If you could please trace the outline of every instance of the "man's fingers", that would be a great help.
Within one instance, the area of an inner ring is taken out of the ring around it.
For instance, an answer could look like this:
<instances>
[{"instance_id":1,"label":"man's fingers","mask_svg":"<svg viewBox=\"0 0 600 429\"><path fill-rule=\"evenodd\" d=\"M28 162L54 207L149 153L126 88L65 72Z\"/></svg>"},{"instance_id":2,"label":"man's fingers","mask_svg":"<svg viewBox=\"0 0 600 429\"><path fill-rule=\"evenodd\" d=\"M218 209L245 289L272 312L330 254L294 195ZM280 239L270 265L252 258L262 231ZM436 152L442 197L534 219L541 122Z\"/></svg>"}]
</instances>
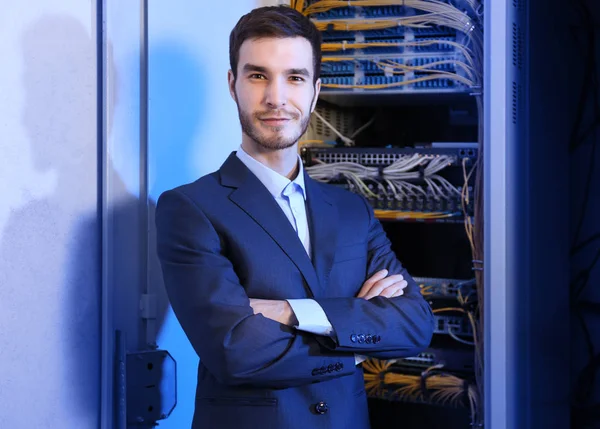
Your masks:
<instances>
[{"instance_id":1,"label":"man's fingers","mask_svg":"<svg viewBox=\"0 0 600 429\"><path fill-rule=\"evenodd\" d=\"M398 282L404 281L403 275L397 274L385 278L378 281L372 286L365 296L366 299L369 299L375 296L378 296L387 288Z\"/></svg>"},{"instance_id":2,"label":"man's fingers","mask_svg":"<svg viewBox=\"0 0 600 429\"><path fill-rule=\"evenodd\" d=\"M404 294L404 287L400 288L389 298L393 298L401 296Z\"/></svg>"},{"instance_id":3,"label":"man's fingers","mask_svg":"<svg viewBox=\"0 0 600 429\"><path fill-rule=\"evenodd\" d=\"M365 281L358 294L357 297L361 298L367 295L372 287L380 280L384 279L388 275L388 270L384 269L377 272Z\"/></svg>"},{"instance_id":4,"label":"man's fingers","mask_svg":"<svg viewBox=\"0 0 600 429\"><path fill-rule=\"evenodd\" d=\"M400 276L401 280L398 280L390 284L386 283L380 291L380 285L372 288L369 294L365 298L367 300L377 296L382 296L388 298L399 296L403 294L403 289L407 287L407 282Z\"/></svg>"},{"instance_id":5,"label":"man's fingers","mask_svg":"<svg viewBox=\"0 0 600 429\"><path fill-rule=\"evenodd\" d=\"M390 298L394 298L397 297L402 296L404 292L403 289L400 289L400 290L393 294Z\"/></svg>"},{"instance_id":6,"label":"man's fingers","mask_svg":"<svg viewBox=\"0 0 600 429\"><path fill-rule=\"evenodd\" d=\"M379 280L374 284L371 287L364 295L364 299L369 299L375 296L379 296L383 290L397 282L403 281L403 276L399 274L393 275Z\"/></svg>"}]
</instances>

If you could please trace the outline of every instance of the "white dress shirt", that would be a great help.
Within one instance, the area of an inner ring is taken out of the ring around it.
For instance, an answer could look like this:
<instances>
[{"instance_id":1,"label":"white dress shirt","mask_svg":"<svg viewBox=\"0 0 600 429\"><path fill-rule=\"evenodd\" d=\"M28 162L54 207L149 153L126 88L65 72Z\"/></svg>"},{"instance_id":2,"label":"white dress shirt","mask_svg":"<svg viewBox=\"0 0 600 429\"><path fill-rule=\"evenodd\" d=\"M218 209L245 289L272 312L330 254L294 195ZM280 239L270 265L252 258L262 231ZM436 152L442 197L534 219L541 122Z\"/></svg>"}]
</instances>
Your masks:
<instances>
[{"instance_id":1,"label":"white dress shirt","mask_svg":"<svg viewBox=\"0 0 600 429\"><path fill-rule=\"evenodd\" d=\"M310 259L311 257L311 244L305 203L307 198L305 187L302 160L298 154L298 174L293 181L271 169L258 161L245 152L241 146L235 154L261 182L267 189L280 207L299 237ZM333 336L334 332L331 324L321 306L314 299L287 299L298 321L296 329L320 335ZM360 355L355 355L356 364L362 363L367 357Z\"/></svg>"},{"instance_id":2,"label":"white dress shirt","mask_svg":"<svg viewBox=\"0 0 600 429\"><path fill-rule=\"evenodd\" d=\"M311 248L309 228L305 202L307 197L305 187L302 161L298 155L299 172L293 181L269 168L246 153L241 146L235 154L261 182L267 189L280 207L299 237L309 257L311 257ZM289 299L288 301L298 321L297 329L320 335L331 335L333 331L332 326L321 306L313 299Z\"/></svg>"}]
</instances>

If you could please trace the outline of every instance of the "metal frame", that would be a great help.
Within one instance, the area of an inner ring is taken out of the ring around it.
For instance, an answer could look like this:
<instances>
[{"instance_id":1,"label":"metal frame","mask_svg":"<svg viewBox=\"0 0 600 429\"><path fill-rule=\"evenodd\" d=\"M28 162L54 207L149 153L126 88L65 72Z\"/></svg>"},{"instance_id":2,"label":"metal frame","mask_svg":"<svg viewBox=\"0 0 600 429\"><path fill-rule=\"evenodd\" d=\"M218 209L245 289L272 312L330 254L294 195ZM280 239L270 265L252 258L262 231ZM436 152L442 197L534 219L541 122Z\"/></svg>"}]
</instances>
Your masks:
<instances>
[{"instance_id":1,"label":"metal frame","mask_svg":"<svg viewBox=\"0 0 600 429\"><path fill-rule=\"evenodd\" d=\"M109 2L105 0L97 0L97 22L99 46L98 66L99 70L98 83L100 98L98 102L101 119L98 133L101 162L101 234L102 240L101 259L102 308L101 333L101 386L100 409L100 429L126 429L125 370L124 362L127 351L124 333L115 331L114 316L112 306L114 295L111 281L113 274L110 247L110 233L113 229L113 210L110 192L111 176L109 161L108 122L108 83L111 77L105 66L108 62L108 31L107 24ZM148 0L139 0L141 18L140 37L140 121L139 175L140 185L139 189L140 233L142 254L140 260L140 279L148 289L148 230L149 226L148 195L148 12ZM154 338L154 325L152 330L147 330L145 339Z\"/></svg>"},{"instance_id":2,"label":"metal frame","mask_svg":"<svg viewBox=\"0 0 600 429\"><path fill-rule=\"evenodd\" d=\"M484 125L485 129L484 146L484 273L485 295L484 339L485 387L484 392L485 428L490 429L513 429L509 424L511 411L507 395L507 383L509 379L509 364L507 350L508 341L507 282L510 276L507 255L507 206L510 198L507 191L507 141L506 137L507 125L507 107L509 103L507 80L507 62L509 33L507 20L508 16L508 0L486 0L484 6L485 11L484 24L484 79L485 84L484 99Z\"/></svg>"},{"instance_id":3,"label":"metal frame","mask_svg":"<svg viewBox=\"0 0 600 429\"><path fill-rule=\"evenodd\" d=\"M99 126L99 139L101 166L101 379L100 412L100 429L113 429L113 394L114 384L113 380L114 368L113 349L114 343L112 318L112 296L109 284L109 255L108 246L109 240L108 233L110 226L110 217L108 188L109 173L108 169L107 110L107 88L108 74L105 66L108 54L107 49L107 31L105 18L107 14L107 1L99 0L96 7L99 48L98 66L100 78L98 83L100 96L98 102L101 119Z\"/></svg>"}]
</instances>

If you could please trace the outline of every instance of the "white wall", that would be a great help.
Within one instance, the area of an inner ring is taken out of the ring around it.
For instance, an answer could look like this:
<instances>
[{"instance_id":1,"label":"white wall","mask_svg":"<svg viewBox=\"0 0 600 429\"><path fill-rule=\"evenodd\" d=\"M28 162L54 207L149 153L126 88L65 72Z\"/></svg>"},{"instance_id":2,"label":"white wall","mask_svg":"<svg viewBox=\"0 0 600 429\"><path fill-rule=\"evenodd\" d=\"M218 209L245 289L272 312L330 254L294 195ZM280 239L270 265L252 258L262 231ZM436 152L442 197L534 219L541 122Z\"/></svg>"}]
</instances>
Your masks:
<instances>
[{"instance_id":1,"label":"white wall","mask_svg":"<svg viewBox=\"0 0 600 429\"><path fill-rule=\"evenodd\" d=\"M98 163L97 149L96 2L76 0L49 1L29 0L25 2L2 2L0 17L0 171L0 427L13 429L48 428L81 429L96 428L98 423L99 378L100 254L97 181Z\"/></svg>"}]
</instances>

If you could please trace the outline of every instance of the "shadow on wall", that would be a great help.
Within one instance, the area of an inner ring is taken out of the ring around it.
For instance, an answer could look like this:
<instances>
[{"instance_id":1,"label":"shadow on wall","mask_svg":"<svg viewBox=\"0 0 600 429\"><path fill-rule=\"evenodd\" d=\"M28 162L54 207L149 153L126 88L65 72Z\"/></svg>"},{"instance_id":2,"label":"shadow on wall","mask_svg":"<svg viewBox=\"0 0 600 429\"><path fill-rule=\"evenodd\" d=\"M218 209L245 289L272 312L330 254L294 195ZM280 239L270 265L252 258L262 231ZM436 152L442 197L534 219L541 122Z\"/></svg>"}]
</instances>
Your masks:
<instances>
[{"instance_id":1,"label":"shadow on wall","mask_svg":"<svg viewBox=\"0 0 600 429\"><path fill-rule=\"evenodd\" d=\"M22 44L25 102L22 121L30 141L35 170L55 171L57 178L55 191L45 198L34 199L10 214L0 239L0 275L2 296L0 388L3 427L59 427L96 428L99 420L101 311L101 283L100 154L97 130L97 100L96 41L78 21L68 16L47 16L35 22L24 34ZM195 178L193 173L185 170L201 114L201 93L199 68L190 54L174 43L153 47L150 54L152 60L151 153L154 160L152 195L149 205L149 266L151 287L159 296L154 338L161 330L168 308L155 248L154 201L162 191ZM140 220L143 215L138 198L131 194L111 164L108 168L112 194L120 196L113 209L112 251L114 304L115 324L126 330L130 352L146 348L147 340L139 313L139 298L145 287L140 266L145 250L140 248ZM166 346L178 360L180 371L186 368L184 361L198 357L180 354L177 347L192 349L173 322L164 333ZM180 399L178 409L193 401L193 391ZM191 422L191 412L182 410L183 421ZM191 381L180 382L180 396L187 383L195 383L195 373Z\"/></svg>"},{"instance_id":2,"label":"shadow on wall","mask_svg":"<svg viewBox=\"0 0 600 429\"><path fill-rule=\"evenodd\" d=\"M30 141L35 170L41 171L54 170L58 178L54 192L45 198L31 200L8 219L0 244L0 271L3 275L2 300L8 314L4 314L2 348L11 351L9 356L3 356L1 369L3 409L2 427L64 427L95 428L98 421L100 366L100 234L98 212L98 167L96 83L96 42L79 22L69 16L45 16L28 28L22 39L24 104L22 122Z\"/></svg>"}]
</instances>

